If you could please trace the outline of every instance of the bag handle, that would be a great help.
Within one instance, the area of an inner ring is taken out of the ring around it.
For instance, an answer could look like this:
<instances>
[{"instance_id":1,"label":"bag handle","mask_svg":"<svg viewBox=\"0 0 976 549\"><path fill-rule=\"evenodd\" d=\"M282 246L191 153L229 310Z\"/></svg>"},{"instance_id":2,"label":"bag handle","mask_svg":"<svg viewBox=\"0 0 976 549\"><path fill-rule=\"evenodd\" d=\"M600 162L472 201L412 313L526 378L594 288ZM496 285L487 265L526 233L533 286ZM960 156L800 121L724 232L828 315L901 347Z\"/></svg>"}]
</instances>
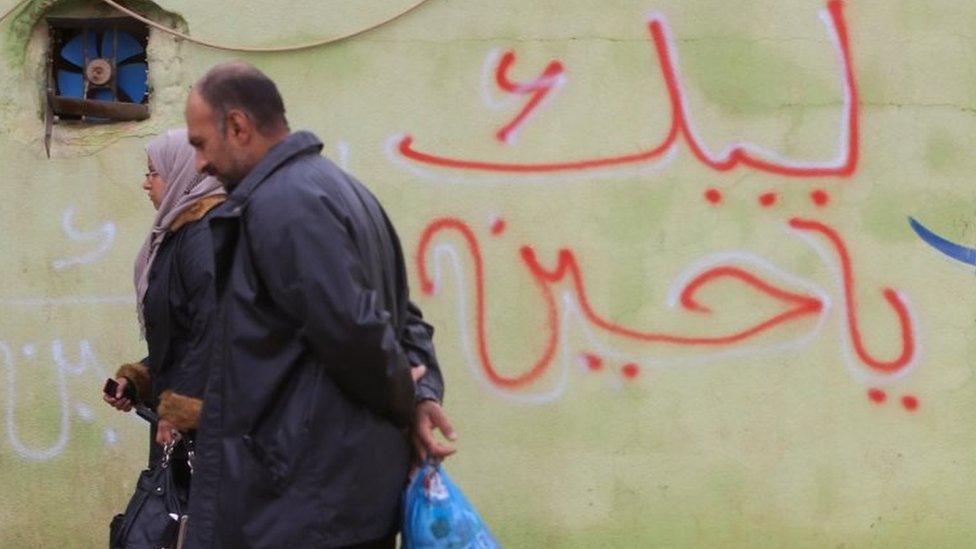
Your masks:
<instances>
[{"instance_id":1,"label":"bag handle","mask_svg":"<svg viewBox=\"0 0 976 549\"><path fill-rule=\"evenodd\" d=\"M160 461L160 467L165 469L170 463L176 446L182 442L187 450L187 461L191 475L194 472L195 446L192 441L181 437L163 445L163 455Z\"/></svg>"},{"instance_id":2,"label":"bag handle","mask_svg":"<svg viewBox=\"0 0 976 549\"><path fill-rule=\"evenodd\" d=\"M160 467L164 469L169 466L172 456L174 449L179 440L175 440L164 444L163 449L163 454L162 458L160 462Z\"/></svg>"}]
</instances>

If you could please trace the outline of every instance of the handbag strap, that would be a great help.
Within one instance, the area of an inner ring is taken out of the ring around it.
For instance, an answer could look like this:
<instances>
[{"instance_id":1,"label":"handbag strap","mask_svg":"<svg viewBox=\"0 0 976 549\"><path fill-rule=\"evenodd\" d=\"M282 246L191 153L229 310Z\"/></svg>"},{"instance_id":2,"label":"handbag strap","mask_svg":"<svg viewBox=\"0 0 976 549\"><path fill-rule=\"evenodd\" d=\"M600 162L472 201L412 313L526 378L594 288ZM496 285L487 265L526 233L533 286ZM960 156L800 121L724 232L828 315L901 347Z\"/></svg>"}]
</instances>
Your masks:
<instances>
[{"instance_id":1,"label":"handbag strap","mask_svg":"<svg viewBox=\"0 0 976 549\"><path fill-rule=\"evenodd\" d=\"M184 443L187 449L187 462L191 476L194 472L195 450L195 444L193 440L186 439Z\"/></svg>"},{"instance_id":2,"label":"handbag strap","mask_svg":"<svg viewBox=\"0 0 976 549\"><path fill-rule=\"evenodd\" d=\"M181 443L183 444L187 451L187 461L191 475L195 469L193 464L195 457L195 445L191 439L181 438L178 439L164 445L163 448L163 455L159 464L162 469L168 467L172 459L173 454L177 445Z\"/></svg>"},{"instance_id":3,"label":"handbag strap","mask_svg":"<svg viewBox=\"0 0 976 549\"><path fill-rule=\"evenodd\" d=\"M162 469L168 467L172 457L173 452L178 441L174 441L164 444L163 449L163 455L159 465Z\"/></svg>"}]
</instances>

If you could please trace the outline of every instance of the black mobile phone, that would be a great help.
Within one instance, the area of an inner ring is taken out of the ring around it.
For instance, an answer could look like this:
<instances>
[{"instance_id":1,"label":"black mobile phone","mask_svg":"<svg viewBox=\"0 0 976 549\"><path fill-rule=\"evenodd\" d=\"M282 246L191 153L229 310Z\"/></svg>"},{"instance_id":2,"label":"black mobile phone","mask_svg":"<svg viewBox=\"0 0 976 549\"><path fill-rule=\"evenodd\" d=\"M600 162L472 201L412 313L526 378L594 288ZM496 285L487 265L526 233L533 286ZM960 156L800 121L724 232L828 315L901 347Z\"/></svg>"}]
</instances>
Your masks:
<instances>
[{"instance_id":1,"label":"black mobile phone","mask_svg":"<svg viewBox=\"0 0 976 549\"><path fill-rule=\"evenodd\" d=\"M142 405L136 404L134 407L137 414L150 423L158 423L158 417L156 413L147 407ZM118 382L111 378L107 379L103 388L103 392L108 395L114 397L118 388ZM126 397L135 402L135 395L132 386L128 385L122 397Z\"/></svg>"},{"instance_id":2,"label":"black mobile phone","mask_svg":"<svg viewBox=\"0 0 976 549\"><path fill-rule=\"evenodd\" d=\"M118 382L114 379L111 378L107 379L103 388L103 392L109 396L115 397L118 386ZM138 400L134 386L128 384L122 396L123 398L127 398L134 403Z\"/></svg>"},{"instance_id":3,"label":"black mobile phone","mask_svg":"<svg viewBox=\"0 0 976 549\"><path fill-rule=\"evenodd\" d=\"M111 378L108 378L105 383L103 388L103 392L108 396L115 397L118 387L117 381Z\"/></svg>"}]
</instances>

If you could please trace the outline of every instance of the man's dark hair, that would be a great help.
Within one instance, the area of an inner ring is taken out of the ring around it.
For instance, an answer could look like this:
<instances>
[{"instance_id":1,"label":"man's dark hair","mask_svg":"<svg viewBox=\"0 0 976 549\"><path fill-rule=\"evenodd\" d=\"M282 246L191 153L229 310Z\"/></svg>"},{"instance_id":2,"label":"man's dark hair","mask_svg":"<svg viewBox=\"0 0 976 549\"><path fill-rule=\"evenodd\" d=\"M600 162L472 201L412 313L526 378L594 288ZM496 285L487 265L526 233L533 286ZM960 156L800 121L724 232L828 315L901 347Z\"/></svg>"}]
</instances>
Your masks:
<instances>
[{"instance_id":1,"label":"man's dark hair","mask_svg":"<svg viewBox=\"0 0 976 549\"><path fill-rule=\"evenodd\" d=\"M231 62L215 66L196 84L195 89L209 106L213 109L215 118L222 134L226 132L226 115L230 110L239 109L247 114L261 133L266 134L283 129L288 129L283 100L274 82L258 69L244 62Z\"/></svg>"}]
</instances>

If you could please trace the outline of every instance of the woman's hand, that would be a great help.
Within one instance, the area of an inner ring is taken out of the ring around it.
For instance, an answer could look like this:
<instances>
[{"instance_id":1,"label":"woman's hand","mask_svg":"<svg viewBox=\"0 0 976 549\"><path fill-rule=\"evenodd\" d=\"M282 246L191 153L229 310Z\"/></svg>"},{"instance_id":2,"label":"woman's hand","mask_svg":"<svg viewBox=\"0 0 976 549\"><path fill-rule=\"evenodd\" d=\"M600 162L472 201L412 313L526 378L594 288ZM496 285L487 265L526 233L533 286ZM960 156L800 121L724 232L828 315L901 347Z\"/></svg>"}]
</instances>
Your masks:
<instances>
[{"instance_id":1,"label":"woman's hand","mask_svg":"<svg viewBox=\"0 0 976 549\"><path fill-rule=\"evenodd\" d=\"M168 444L174 443L181 438L179 431L177 431L174 425L165 419L160 418L157 425L157 430L155 440L157 444L164 446Z\"/></svg>"},{"instance_id":2,"label":"woman's hand","mask_svg":"<svg viewBox=\"0 0 976 549\"><path fill-rule=\"evenodd\" d=\"M131 411L133 407L133 402L128 398L124 397L126 388L129 382L127 378L123 377L120 377L115 380L118 384L114 396L103 394L103 400L113 407L120 411L127 412Z\"/></svg>"}]
</instances>

